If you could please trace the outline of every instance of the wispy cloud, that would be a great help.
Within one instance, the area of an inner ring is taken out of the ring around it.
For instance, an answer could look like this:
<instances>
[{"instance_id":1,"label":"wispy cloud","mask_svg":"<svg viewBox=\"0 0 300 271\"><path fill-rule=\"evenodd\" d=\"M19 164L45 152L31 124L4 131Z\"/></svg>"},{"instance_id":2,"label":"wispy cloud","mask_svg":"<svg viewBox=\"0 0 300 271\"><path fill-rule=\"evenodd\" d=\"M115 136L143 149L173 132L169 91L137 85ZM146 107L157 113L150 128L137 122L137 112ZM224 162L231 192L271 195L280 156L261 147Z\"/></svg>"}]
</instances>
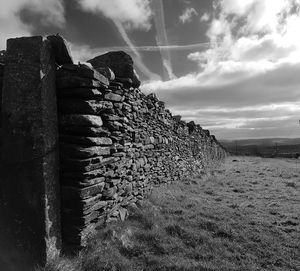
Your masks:
<instances>
[{"instance_id":1,"label":"wispy cloud","mask_svg":"<svg viewBox=\"0 0 300 271\"><path fill-rule=\"evenodd\" d=\"M39 16L39 23L45 25L54 25L58 27L63 27L65 22L64 10L64 6L62 0L9 0L1 4L0 15L0 48L5 48L6 39L13 37L26 36L30 35L33 29L30 25L22 21L20 17L20 13L25 10L33 14L41 15L43 16Z\"/></svg>"},{"instance_id":2,"label":"wispy cloud","mask_svg":"<svg viewBox=\"0 0 300 271\"><path fill-rule=\"evenodd\" d=\"M192 17L194 16L198 16L198 13L194 8L190 7L188 8L187 8L183 11L182 15L179 16L179 21L183 24L188 23L186 22L190 22L192 21Z\"/></svg>"},{"instance_id":3,"label":"wispy cloud","mask_svg":"<svg viewBox=\"0 0 300 271\"><path fill-rule=\"evenodd\" d=\"M205 22L209 21L210 17L211 16L207 13L205 13L201 16L200 20L201 22Z\"/></svg>"},{"instance_id":4,"label":"wispy cloud","mask_svg":"<svg viewBox=\"0 0 300 271\"><path fill-rule=\"evenodd\" d=\"M150 20L152 13L149 0L105 0L76 0L84 10L95 13L95 14L100 13L114 21L121 23L125 29L129 30L134 29L139 29L148 30L151 28L151 24Z\"/></svg>"},{"instance_id":5,"label":"wispy cloud","mask_svg":"<svg viewBox=\"0 0 300 271\"><path fill-rule=\"evenodd\" d=\"M158 46L157 46L160 51L162 59L162 61L164 69L164 78L167 79L173 79L177 77L174 75L172 66L170 50L168 48L168 41L165 23L164 9L162 0L152 1L153 6L154 14L155 12L154 20L156 28L157 34L157 42ZM162 46L165 46L165 50L161 50Z\"/></svg>"}]
</instances>

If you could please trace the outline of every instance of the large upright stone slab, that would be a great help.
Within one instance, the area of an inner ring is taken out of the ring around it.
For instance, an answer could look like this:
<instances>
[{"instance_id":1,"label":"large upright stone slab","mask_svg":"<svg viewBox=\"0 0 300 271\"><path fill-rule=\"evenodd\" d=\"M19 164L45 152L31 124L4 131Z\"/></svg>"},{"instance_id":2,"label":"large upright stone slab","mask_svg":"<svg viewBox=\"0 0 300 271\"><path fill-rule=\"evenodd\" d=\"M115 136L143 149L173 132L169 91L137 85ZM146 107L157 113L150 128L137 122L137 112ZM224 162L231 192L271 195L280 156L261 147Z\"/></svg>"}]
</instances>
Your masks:
<instances>
[{"instance_id":1,"label":"large upright stone slab","mask_svg":"<svg viewBox=\"0 0 300 271\"><path fill-rule=\"evenodd\" d=\"M13 39L7 40L6 65L4 70L3 87L3 103L2 112L3 134L2 164L0 189L0 270L28 271L37 265L43 265L52 257L56 256L61 246L60 221L60 213L59 178L57 111L55 81L55 67L54 56L49 42L39 36Z\"/></svg>"}]
</instances>

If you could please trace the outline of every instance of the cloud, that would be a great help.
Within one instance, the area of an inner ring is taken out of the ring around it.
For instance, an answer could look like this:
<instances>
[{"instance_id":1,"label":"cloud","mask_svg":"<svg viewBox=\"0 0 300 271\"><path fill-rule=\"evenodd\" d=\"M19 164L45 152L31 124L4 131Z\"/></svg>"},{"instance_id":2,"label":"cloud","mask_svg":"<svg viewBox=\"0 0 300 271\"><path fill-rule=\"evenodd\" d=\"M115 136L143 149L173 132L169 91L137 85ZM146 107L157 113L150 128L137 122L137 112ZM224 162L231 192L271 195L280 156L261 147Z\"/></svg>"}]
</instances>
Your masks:
<instances>
[{"instance_id":1,"label":"cloud","mask_svg":"<svg viewBox=\"0 0 300 271\"><path fill-rule=\"evenodd\" d=\"M104 51L97 49L92 49L90 46L86 45L68 42L69 47L71 52L72 57L75 63L78 62L85 62L90 59L96 56L97 55L103 54L109 51L107 50L106 52L104 49Z\"/></svg>"},{"instance_id":2,"label":"cloud","mask_svg":"<svg viewBox=\"0 0 300 271\"><path fill-rule=\"evenodd\" d=\"M183 24L187 23L192 21L192 17L194 16L198 16L198 12L193 8L189 7L190 8L186 8L183 12L182 15L179 16L179 21Z\"/></svg>"},{"instance_id":3,"label":"cloud","mask_svg":"<svg viewBox=\"0 0 300 271\"><path fill-rule=\"evenodd\" d=\"M300 40L297 34L300 23L300 1L288 0L269 1L265 0L223 0L221 1L214 1L215 15L211 22L207 31L207 35L210 41L210 47L190 53L186 58L198 64L198 70L177 79L164 82L160 81L143 83L142 89L147 92L155 92L161 99L165 100L170 108L188 120L195 120L222 138L246 137L248 132L249 137L277 135L288 136L288 130L295 126L300 114L300 99L299 95L300 83L299 77L300 71ZM276 107L277 111L272 110L271 106ZM295 109L292 113L288 107ZM264 108L264 110L257 110L257 108Z\"/></svg>"},{"instance_id":4,"label":"cloud","mask_svg":"<svg viewBox=\"0 0 300 271\"><path fill-rule=\"evenodd\" d=\"M0 14L0 48L6 48L6 40L11 37L27 36L31 34L32 30L32 26L25 24L21 19L19 14L23 11L27 11L31 13L40 15L40 23L44 25L55 25L61 27L64 25L65 21L64 12L64 8L63 4L61 0L10 0L1 5Z\"/></svg>"},{"instance_id":5,"label":"cloud","mask_svg":"<svg viewBox=\"0 0 300 271\"><path fill-rule=\"evenodd\" d=\"M112 20L124 25L125 29L140 29L149 30L151 26L150 20L152 13L149 0L108 0L77 0L81 7L85 10L96 14L100 12L102 14L108 18L112 19Z\"/></svg>"},{"instance_id":6,"label":"cloud","mask_svg":"<svg viewBox=\"0 0 300 271\"><path fill-rule=\"evenodd\" d=\"M205 13L201 16L200 21L201 22L205 22L209 21L210 17L211 16L207 13Z\"/></svg>"},{"instance_id":7,"label":"cloud","mask_svg":"<svg viewBox=\"0 0 300 271\"><path fill-rule=\"evenodd\" d=\"M253 63L252 72L250 67L236 66L230 67L226 65L227 71L221 62L213 71L185 75L177 79L163 82L161 81L145 82L142 87L143 91L148 92L154 92L163 100L167 101L172 108L183 109L188 108L194 110L218 105L219 107L232 108L243 106L263 105L271 103L290 102L294 102L300 100L299 96L300 82L296 75L300 73L300 64L293 64L287 63L279 65L274 68L265 68L265 71L256 71L256 63Z\"/></svg>"}]
</instances>

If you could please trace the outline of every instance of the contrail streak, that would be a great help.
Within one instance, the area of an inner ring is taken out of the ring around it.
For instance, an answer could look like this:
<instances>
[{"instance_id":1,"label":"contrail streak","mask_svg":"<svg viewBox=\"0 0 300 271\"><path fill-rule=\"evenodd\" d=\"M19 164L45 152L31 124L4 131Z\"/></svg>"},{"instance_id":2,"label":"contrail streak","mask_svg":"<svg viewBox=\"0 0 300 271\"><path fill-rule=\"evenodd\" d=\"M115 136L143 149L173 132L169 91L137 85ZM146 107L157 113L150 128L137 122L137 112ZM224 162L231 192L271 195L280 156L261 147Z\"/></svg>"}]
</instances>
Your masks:
<instances>
[{"instance_id":1,"label":"contrail streak","mask_svg":"<svg viewBox=\"0 0 300 271\"><path fill-rule=\"evenodd\" d=\"M146 67L142 60L142 58L138 51L135 49L138 48L134 46L127 34L124 28L120 22L116 21L114 21L114 23L119 31L122 37L127 44L128 46L127 48L131 50L135 55L135 62L138 67L148 78L152 80L156 80L160 79L160 76L159 75L152 72ZM108 50L116 49L116 48L117 47L110 47ZM105 48L101 48L102 51ZM117 49L118 51L119 50L121 49Z\"/></svg>"},{"instance_id":2,"label":"contrail streak","mask_svg":"<svg viewBox=\"0 0 300 271\"><path fill-rule=\"evenodd\" d=\"M160 49L160 46L168 46L168 42L165 23L164 13L164 9L163 5L162 0L157 0L152 2L153 4L153 8L155 13L154 20L156 28L157 34L157 42ZM165 79L172 79L176 77L173 72L170 52L167 48L166 50L160 50L163 65L164 69L164 75Z\"/></svg>"},{"instance_id":3,"label":"contrail streak","mask_svg":"<svg viewBox=\"0 0 300 271\"><path fill-rule=\"evenodd\" d=\"M143 51L148 52L169 51L181 51L199 49L204 49L208 48L213 45L213 43L207 42L205 43L200 43L185 45L157 45L133 46L132 47L126 46L122 46L106 47L98 48L104 51L115 50L132 51L139 52Z\"/></svg>"}]
</instances>

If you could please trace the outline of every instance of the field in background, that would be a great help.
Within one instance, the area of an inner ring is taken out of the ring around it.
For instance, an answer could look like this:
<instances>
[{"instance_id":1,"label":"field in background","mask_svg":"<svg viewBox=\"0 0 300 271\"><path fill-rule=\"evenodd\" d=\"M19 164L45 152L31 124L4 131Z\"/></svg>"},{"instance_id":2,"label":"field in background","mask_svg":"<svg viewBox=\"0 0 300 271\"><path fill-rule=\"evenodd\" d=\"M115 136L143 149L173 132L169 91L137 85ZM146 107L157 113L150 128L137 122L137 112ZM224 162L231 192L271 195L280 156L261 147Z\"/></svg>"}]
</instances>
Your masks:
<instances>
[{"instance_id":1,"label":"field in background","mask_svg":"<svg viewBox=\"0 0 300 271\"><path fill-rule=\"evenodd\" d=\"M298 158L300 155L300 138L264 138L262 139L255 139L233 140L225 140L221 141L222 145L226 148L229 153L236 155L260 156L263 157L275 157Z\"/></svg>"},{"instance_id":2,"label":"field in background","mask_svg":"<svg viewBox=\"0 0 300 271\"><path fill-rule=\"evenodd\" d=\"M174 271L178 270L213 271L239 270L243 271L252 270L300 270L300 165L296 160L280 159L268 159L249 157L228 157L225 165L208 176L204 174L196 178L188 180L154 188L149 198L141 203L139 207L132 206L129 219L122 223L110 224L91 240L89 247L74 258L61 257L41 270L69 270L91 271L110 270L170 270Z\"/></svg>"}]
</instances>

